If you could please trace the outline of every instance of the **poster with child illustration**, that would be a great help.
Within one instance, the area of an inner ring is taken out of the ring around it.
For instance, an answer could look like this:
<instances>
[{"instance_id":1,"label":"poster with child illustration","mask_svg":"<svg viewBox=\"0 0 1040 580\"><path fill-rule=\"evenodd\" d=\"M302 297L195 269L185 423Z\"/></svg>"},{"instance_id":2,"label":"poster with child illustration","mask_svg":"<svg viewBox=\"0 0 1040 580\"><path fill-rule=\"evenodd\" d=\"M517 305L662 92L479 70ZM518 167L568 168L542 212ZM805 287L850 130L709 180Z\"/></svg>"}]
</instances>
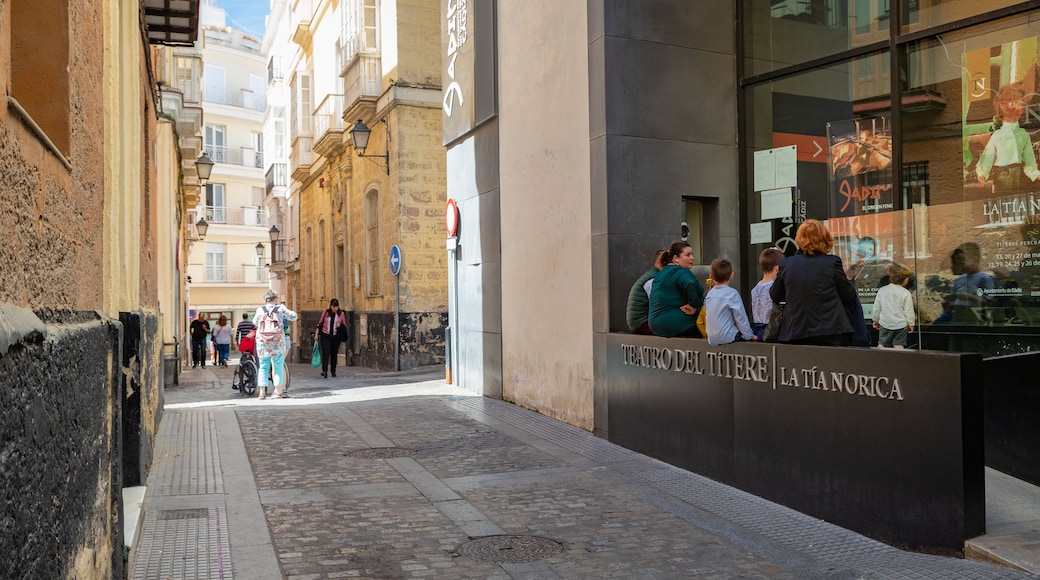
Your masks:
<instances>
[{"instance_id":1,"label":"poster with child illustration","mask_svg":"<svg viewBox=\"0 0 1040 580\"><path fill-rule=\"evenodd\" d=\"M966 199L983 199L1014 198L1040 192L1040 170L1037 166L1037 150L1040 137L1040 101L1037 97L1037 67L1038 37L1031 37L984 49L966 52L964 58L963 103L963 128L965 192ZM989 216L1002 222L1019 221L1026 216ZM999 209L1018 207L1018 203L993 205Z\"/></svg>"}]
</instances>

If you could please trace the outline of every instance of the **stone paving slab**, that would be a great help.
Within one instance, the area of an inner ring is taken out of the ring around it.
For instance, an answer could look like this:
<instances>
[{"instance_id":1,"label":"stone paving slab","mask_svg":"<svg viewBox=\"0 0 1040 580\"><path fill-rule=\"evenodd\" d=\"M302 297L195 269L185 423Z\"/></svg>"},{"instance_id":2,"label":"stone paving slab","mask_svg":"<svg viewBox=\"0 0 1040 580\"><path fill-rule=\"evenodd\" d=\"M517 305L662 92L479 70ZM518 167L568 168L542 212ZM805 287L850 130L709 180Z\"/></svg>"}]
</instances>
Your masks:
<instances>
[{"instance_id":1,"label":"stone paving slab","mask_svg":"<svg viewBox=\"0 0 1040 580\"><path fill-rule=\"evenodd\" d=\"M154 485L201 478L197 485L167 485L168 493L146 495L145 532L133 548L134 578L291 578L739 578L1031 578L1004 567L958 559L905 552L605 442L583 431L513 405L479 397L419 373L395 378L382 373L344 371L335 383L308 376L309 367L293 368L292 399L257 401L222 392L225 369L204 371L211 377L170 396L157 447ZM225 534L189 532L156 523L161 521L218 523ZM224 560L223 538L230 538L230 559ZM195 563L184 555L192 550L205 556ZM212 568L212 553L220 556L218 568Z\"/></svg>"}]
</instances>

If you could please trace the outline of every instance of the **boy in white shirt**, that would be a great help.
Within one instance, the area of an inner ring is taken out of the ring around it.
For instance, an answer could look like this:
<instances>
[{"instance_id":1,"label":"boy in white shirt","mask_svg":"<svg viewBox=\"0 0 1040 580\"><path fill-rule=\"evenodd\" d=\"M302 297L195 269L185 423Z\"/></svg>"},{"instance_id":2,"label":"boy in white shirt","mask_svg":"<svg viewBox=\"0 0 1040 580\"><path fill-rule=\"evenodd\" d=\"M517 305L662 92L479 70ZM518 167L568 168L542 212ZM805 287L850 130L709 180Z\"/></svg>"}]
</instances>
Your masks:
<instances>
[{"instance_id":1,"label":"boy in white shirt","mask_svg":"<svg viewBox=\"0 0 1040 580\"><path fill-rule=\"evenodd\" d=\"M893 264L888 267L889 283L879 289L874 301L873 310L873 327L879 330L879 348L893 347L899 349L906 348L908 334L913 332L915 317L915 312L911 294L905 287L910 275Z\"/></svg>"},{"instance_id":2,"label":"boy in white shirt","mask_svg":"<svg viewBox=\"0 0 1040 580\"><path fill-rule=\"evenodd\" d=\"M728 259L720 258L711 262L711 275L716 285L705 295L703 307L706 313L706 322L707 338L710 345L716 346L743 340L750 341L758 340L749 323L743 303L739 294L735 289L729 286L733 273L732 265Z\"/></svg>"}]
</instances>

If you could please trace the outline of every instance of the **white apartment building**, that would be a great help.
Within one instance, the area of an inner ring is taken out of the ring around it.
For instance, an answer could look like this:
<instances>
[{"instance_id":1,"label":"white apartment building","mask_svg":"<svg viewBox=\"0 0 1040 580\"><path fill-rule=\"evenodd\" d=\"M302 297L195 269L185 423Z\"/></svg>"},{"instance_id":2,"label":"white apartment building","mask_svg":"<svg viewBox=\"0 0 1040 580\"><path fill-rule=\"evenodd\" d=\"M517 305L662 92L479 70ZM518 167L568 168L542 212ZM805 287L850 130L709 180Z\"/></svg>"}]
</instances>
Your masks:
<instances>
[{"instance_id":1,"label":"white apartment building","mask_svg":"<svg viewBox=\"0 0 1040 580\"><path fill-rule=\"evenodd\" d=\"M288 0L271 0L261 51L267 57L267 105L263 115L265 194L263 205L272 225L279 231L271 242L271 285L282 297L288 307L294 310L299 306L289 301L294 299L287 291L286 263L292 264L299 251L296 244L298 227L293 227L293 201L289 195L290 178L289 173L290 152L289 145L289 88L286 82L285 73L293 57L295 46L283 41L289 36L290 9Z\"/></svg>"},{"instance_id":2,"label":"white apartment building","mask_svg":"<svg viewBox=\"0 0 1040 580\"><path fill-rule=\"evenodd\" d=\"M202 311L212 324L223 314L235 325L245 313L251 317L269 285L270 243L270 220L263 204L265 189L262 120L266 105L267 63L261 52L260 39L227 25L226 13L210 0L200 6L200 42L203 61L202 102L204 113L203 143L205 153L214 163L210 177L203 186L196 206L188 209L188 220L193 229L193 242L189 251L187 272L190 279L190 315ZM203 236L197 226L202 220L208 225Z\"/></svg>"}]
</instances>

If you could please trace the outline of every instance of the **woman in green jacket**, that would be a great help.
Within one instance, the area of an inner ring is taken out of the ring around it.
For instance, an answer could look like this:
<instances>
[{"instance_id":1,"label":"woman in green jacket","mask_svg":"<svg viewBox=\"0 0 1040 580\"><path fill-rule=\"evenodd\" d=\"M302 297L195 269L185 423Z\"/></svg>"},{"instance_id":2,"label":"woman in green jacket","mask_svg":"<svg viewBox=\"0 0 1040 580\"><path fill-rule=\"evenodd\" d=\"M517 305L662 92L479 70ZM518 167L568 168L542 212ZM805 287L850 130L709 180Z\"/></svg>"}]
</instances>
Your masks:
<instances>
[{"instance_id":1,"label":"woman in green jacket","mask_svg":"<svg viewBox=\"0 0 1040 580\"><path fill-rule=\"evenodd\" d=\"M686 242L675 242L670 247L665 260L667 264L654 277L649 301L650 309L648 322L651 330L656 336L671 337L681 336L694 337L702 337L696 325L698 310L702 307L705 290L692 272L693 260L692 248Z\"/></svg>"}]
</instances>

